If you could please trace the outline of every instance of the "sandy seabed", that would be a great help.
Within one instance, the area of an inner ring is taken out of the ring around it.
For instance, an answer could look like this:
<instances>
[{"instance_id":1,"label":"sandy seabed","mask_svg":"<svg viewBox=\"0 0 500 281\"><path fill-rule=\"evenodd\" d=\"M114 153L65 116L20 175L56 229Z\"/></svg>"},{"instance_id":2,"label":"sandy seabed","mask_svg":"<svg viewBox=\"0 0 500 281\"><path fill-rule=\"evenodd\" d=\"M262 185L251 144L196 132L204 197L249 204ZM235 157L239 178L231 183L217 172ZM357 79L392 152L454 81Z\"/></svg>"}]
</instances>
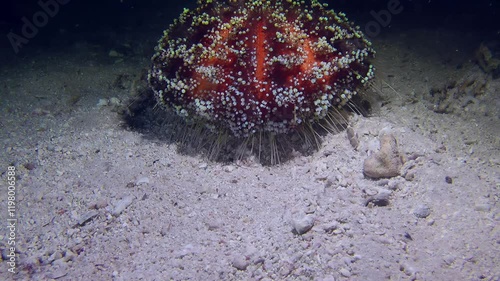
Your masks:
<instances>
[{"instance_id":1,"label":"sandy seabed","mask_svg":"<svg viewBox=\"0 0 500 281\"><path fill-rule=\"evenodd\" d=\"M298 155L280 165L264 166L255 161L216 162L207 160L203 155L179 153L174 142L145 137L142 132L128 128L119 112L142 83L157 33L150 38L151 42L122 57L110 56L109 49L80 42L67 49L40 51L3 65L0 69L0 170L2 186L7 186L9 166L16 168L16 274L9 273L7 187L0 194L1 249L0 280L409 280L500 280L500 81L484 73L474 61L473 51L480 43L474 35L422 29L379 36L373 40L377 51L375 88L379 95L371 117L352 116L350 123L360 142L358 149L352 148L345 131L325 136L321 148L311 155ZM383 132L396 136L399 150L406 160L398 177L375 180L363 176L363 161L379 149L379 137Z\"/></svg>"}]
</instances>

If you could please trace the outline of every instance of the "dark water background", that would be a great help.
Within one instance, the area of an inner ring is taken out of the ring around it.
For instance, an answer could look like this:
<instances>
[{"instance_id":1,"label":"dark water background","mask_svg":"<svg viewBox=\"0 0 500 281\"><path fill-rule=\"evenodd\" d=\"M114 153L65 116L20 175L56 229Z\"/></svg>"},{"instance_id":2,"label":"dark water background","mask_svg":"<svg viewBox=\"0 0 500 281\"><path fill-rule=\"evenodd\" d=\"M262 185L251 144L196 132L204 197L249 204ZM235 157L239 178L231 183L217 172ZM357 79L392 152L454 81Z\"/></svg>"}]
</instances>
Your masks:
<instances>
[{"instance_id":1,"label":"dark water background","mask_svg":"<svg viewBox=\"0 0 500 281\"><path fill-rule=\"evenodd\" d=\"M141 32L160 35L162 30L166 28L173 18L177 17L184 7L192 7L196 5L195 1L123 0L92 1L88 0L51 0L31 1L5 0L0 2L0 46L3 50L11 48L12 43L7 35L12 32L22 37L22 29L27 20L33 23L33 17L43 10L41 3L58 3L58 11L43 24L18 55L23 55L27 49L42 47L60 47L66 44L71 44L82 39L99 44L103 41L113 40L121 34L137 34L139 40ZM375 14L381 15L386 23L381 22L380 31L376 30L376 35L396 31L413 28L438 28L456 29L464 31L480 31L495 39L500 38L500 0L457 1L447 0L341 0L333 1L326 1L333 10L345 12L351 20L362 26L377 20ZM388 18L384 17L389 5L395 5L401 7L401 12ZM110 39L109 33L113 34Z\"/></svg>"}]
</instances>

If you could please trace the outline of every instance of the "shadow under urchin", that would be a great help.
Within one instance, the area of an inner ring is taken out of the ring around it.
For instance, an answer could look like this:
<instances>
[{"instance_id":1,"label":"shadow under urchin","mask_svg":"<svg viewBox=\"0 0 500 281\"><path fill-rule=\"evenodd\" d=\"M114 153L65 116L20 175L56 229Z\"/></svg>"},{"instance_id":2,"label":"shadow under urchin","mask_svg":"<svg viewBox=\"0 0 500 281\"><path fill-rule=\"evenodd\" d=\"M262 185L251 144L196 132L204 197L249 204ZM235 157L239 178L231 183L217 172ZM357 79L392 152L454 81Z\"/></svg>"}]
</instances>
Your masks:
<instances>
[{"instance_id":1,"label":"shadow under urchin","mask_svg":"<svg viewBox=\"0 0 500 281\"><path fill-rule=\"evenodd\" d=\"M152 92L146 92L146 99L139 102L165 110L159 123L167 127L162 131L168 138L179 143L181 151L189 153L203 151L210 159L229 161L256 155L261 162L273 164L285 161L296 151L307 154L320 147L322 136L329 132L337 132L347 125L347 110L359 108L353 105L353 101L374 76L373 67L370 60L375 54L370 42L359 29L352 24L343 13L335 13L317 0L303 1L277 1L273 2L229 0L223 1L199 0L197 9L186 10L172 23L158 43L147 79ZM148 109L139 109L143 114Z\"/></svg>"},{"instance_id":2,"label":"shadow under urchin","mask_svg":"<svg viewBox=\"0 0 500 281\"><path fill-rule=\"evenodd\" d=\"M203 156L212 161L227 163L254 158L264 165L273 165L286 162L299 154L306 156L311 155L320 149L324 137L340 132L347 128L350 115L359 114L366 116L371 113L371 102L365 98L364 92L353 98L345 108L331 113L330 117L319 122L306 125L286 134L261 133L246 137L235 137L226 128L210 129L201 122L192 122L178 115L173 110L165 110L158 108L156 99L152 90L146 87L142 87L135 96L131 97L126 108L122 112L122 117L126 128L140 133L145 139L158 141L176 145L178 153L193 156Z\"/></svg>"}]
</instances>

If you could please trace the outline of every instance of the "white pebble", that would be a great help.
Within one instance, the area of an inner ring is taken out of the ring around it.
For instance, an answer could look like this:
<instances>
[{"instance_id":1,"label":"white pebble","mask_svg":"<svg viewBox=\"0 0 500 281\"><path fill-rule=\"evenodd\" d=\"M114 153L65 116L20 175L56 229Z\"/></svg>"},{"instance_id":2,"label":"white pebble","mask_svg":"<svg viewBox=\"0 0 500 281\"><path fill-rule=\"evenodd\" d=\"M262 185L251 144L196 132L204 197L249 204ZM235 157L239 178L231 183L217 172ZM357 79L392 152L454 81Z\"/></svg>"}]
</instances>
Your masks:
<instances>
[{"instance_id":1,"label":"white pebble","mask_svg":"<svg viewBox=\"0 0 500 281\"><path fill-rule=\"evenodd\" d=\"M246 270L247 266L248 268L249 263L248 259L244 256L240 255L238 255L234 257L232 262L232 266L239 270Z\"/></svg>"},{"instance_id":2,"label":"white pebble","mask_svg":"<svg viewBox=\"0 0 500 281\"><path fill-rule=\"evenodd\" d=\"M94 210L91 210L82 215L78 220L77 224L81 226L83 225L98 215L98 212Z\"/></svg>"},{"instance_id":3,"label":"white pebble","mask_svg":"<svg viewBox=\"0 0 500 281\"><path fill-rule=\"evenodd\" d=\"M475 210L478 211L486 212L490 211L491 207L491 205L487 203L478 203L476 204L475 205Z\"/></svg>"},{"instance_id":4,"label":"white pebble","mask_svg":"<svg viewBox=\"0 0 500 281\"><path fill-rule=\"evenodd\" d=\"M231 172L235 170L235 167L231 165L227 165L229 166L224 166L223 170L226 172L230 173Z\"/></svg>"},{"instance_id":5,"label":"white pebble","mask_svg":"<svg viewBox=\"0 0 500 281\"><path fill-rule=\"evenodd\" d=\"M430 208L428 206L424 205L420 205L416 207L413 212L414 215L419 218L425 218L429 216L431 212Z\"/></svg>"},{"instance_id":6,"label":"white pebble","mask_svg":"<svg viewBox=\"0 0 500 281\"><path fill-rule=\"evenodd\" d=\"M121 214L127 207L131 205L131 204L135 198L134 196L130 195L129 195L117 203L112 213L113 216L117 216Z\"/></svg>"},{"instance_id":7,"label":"white pebble","mask_svg":"<svg viewBox=\"0 0 500 281\"><path fill-rule=\"evenodd\" d=\"M136 185L146 184L149 184L150 182L149 178L147 177L142 177L138 179L137 178Z\"/></svg>"},{"instance_id":8,"label":"white pebble","mask_svg":"<svg viewBox=\"0 0 500 281\"><path fill-rule=\"evenodd\" d=\"M110 50L108 54L110 58L111 57L123 57L124 55L113 49L111 50Z\"/></svg>"},{"instance_id":9,"label":"white pebble","mask_svg":"<svg viewBox=\"0 0 500 281\"><path fill-rule=\"evenodd\" d=\"M344 277L350 277L352 275L350 271L348 269L344 268L343 268L341 269L340 269L339 273Z\"/></svg>"},{"instance_id":10,"label":"white pebble","mask_svg":"<svg viewBox=\"0 0 500 281\"><path fill-rule=\"evenodd\" d=\"M98 107L102 107L107 106L109 105L109 101L106 99L99 99L98 103L97 104Z\"/></svg>"},{"instance_id":11,"label":"white pebble","mask_svg":"<svg viewBox=\"0 0 500 281\"><path fill-rule=\"evenodd\" d=\"M50 273L46 276L50 279L59 279L66 276L67 275L67 271L64 269L58 269L53 272Z\"/></svg>"},{"instance_id":12,"label":"white pebble","mask_svg":"<svg viewBox=\"0 0 500 281\"><path fill-rule=\"evenodd\" d=\"M113 97L109 99L109 105L116 106L117 106L121 105L121 103L120 99L116 98L117 97Z\"/></svg>"},{"instance_id":13,"label":"white pebble","mask_svg":"<svg viewBox=\"0 0 500 281\"><path fill-rule=\"evenodd\" d=\"M302 217L294 219L292 223L295 230L299 235L303 234L310 230L313 227L315 218L314 217L313 215L306 215Z\"/></svg>"}]
</instances>

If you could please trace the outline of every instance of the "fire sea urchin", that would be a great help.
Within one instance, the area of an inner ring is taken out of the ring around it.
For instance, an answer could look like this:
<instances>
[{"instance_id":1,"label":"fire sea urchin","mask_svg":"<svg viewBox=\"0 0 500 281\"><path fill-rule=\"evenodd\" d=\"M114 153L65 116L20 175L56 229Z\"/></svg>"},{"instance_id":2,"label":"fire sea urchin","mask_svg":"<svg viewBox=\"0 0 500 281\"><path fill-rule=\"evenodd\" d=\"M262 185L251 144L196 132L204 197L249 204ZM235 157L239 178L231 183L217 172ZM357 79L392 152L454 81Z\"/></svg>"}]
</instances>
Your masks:
<instances>
[{"instance_id":1,"label":"fire sea urchin","mask_svg":"<svg viewBox=\"0 0 500 281\"><path fill-rule=\"evenodd\" d=\"M159 104L190 120L198 120L212 128L223 128L236 137L247 137L259 132L278 134L286 133L328 118L329 114L347 104L361 86L373 77L373 68L369 61L374 54L371 44L358 29L350 24L344 14L333 12L317 1L285 0L268 1L262 0L245 1L241 0L199 0L197 9L184 11L165 32L156 49L148 79Z\"/></svg>"}]
</instances>

